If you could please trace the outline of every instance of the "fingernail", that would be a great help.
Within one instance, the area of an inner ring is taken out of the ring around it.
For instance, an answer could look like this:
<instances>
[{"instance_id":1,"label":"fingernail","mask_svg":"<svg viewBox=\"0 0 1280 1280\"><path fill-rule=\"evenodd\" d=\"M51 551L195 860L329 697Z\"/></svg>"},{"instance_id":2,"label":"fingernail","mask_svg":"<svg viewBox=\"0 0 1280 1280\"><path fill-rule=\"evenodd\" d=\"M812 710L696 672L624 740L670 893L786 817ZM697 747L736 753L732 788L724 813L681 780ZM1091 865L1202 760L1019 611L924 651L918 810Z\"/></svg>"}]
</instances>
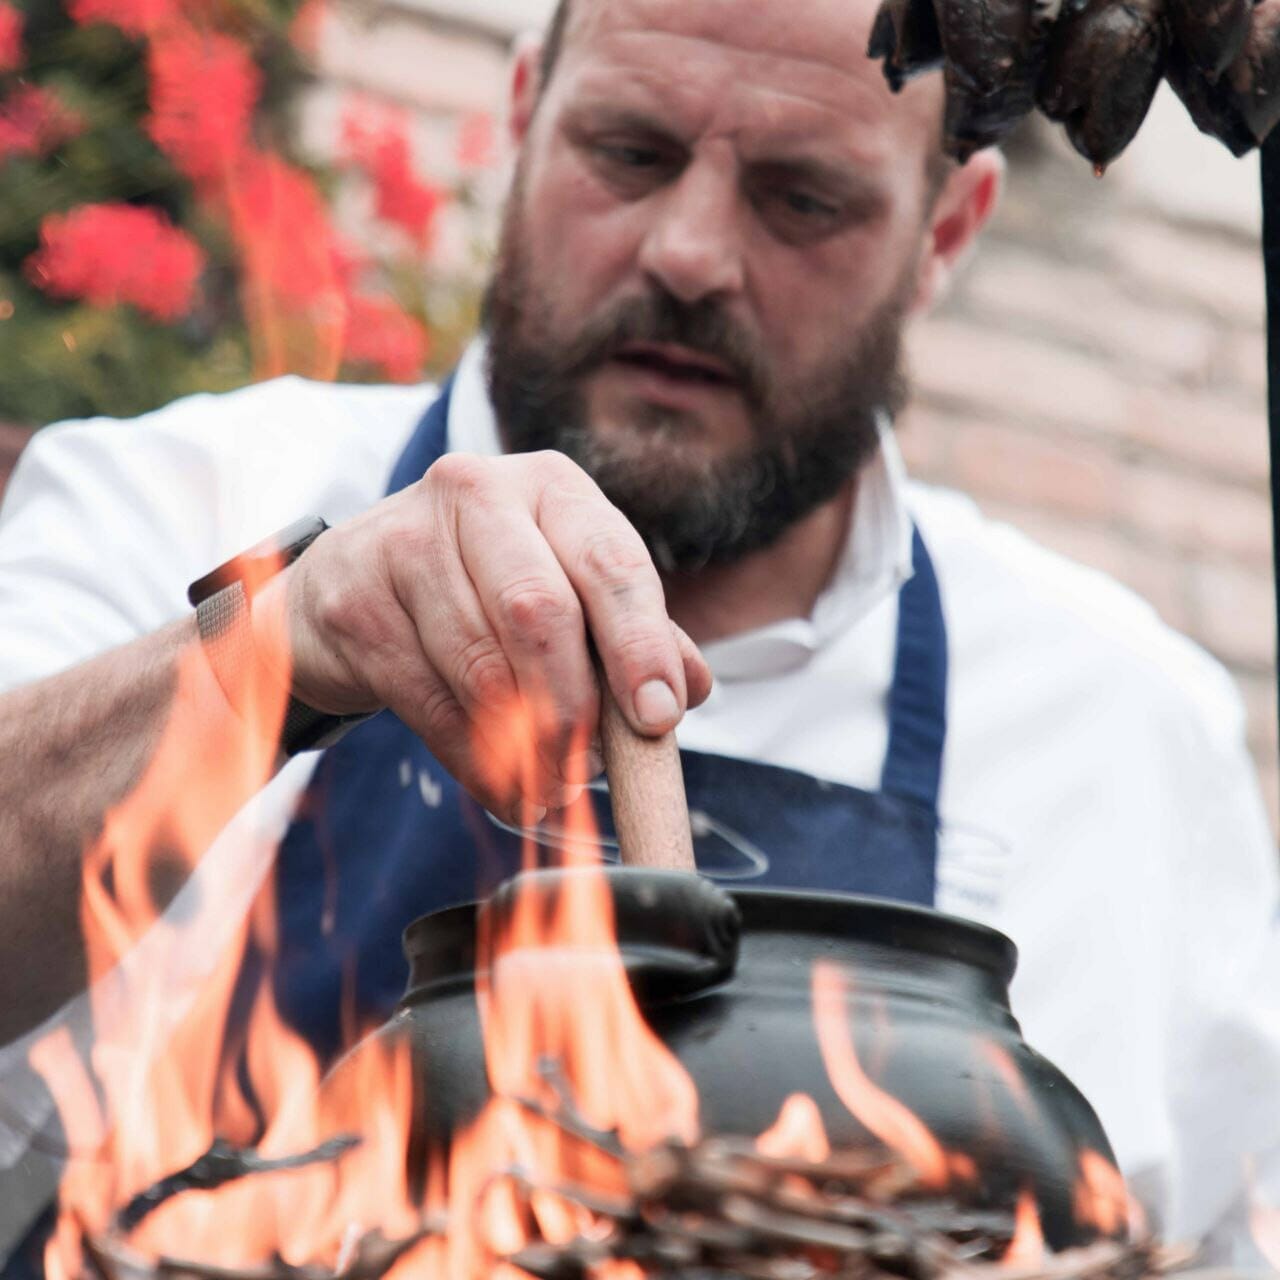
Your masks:
<instances>
[{"instance_id":1,"label":"fingernail","mask_svg":"<svg viewBox=\"0 0 1280 1280\"><path fill-rule=\"evenodd\" d=\"M634 702L636 716L644 727L659 728L671 725L679 717L679 708L674 692L665 682L658 680L651 680L642 685L636 692Z\"/></svg>"},{"instance_id":2,"label":"fingernail","mask_svg":"<svg viewBox=\"0 0 1280 1280\"><path fill-rule=\"evenodd\" d=\"M558 812L567 809L576 803L581 797L585 790L584 785L570 784L558 788L548 799L549 810Z\"/></svg>"}]
</instances>

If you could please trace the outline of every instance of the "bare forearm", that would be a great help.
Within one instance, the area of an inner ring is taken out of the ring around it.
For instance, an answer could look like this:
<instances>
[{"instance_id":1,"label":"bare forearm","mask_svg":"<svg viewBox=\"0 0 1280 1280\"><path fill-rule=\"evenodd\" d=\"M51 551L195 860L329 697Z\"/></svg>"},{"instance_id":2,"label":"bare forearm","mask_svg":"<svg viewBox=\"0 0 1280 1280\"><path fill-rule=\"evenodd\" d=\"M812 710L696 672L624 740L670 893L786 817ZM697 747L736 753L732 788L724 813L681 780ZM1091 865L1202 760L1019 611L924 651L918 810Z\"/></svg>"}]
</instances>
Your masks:
<instances>
[{"instance_id":1,"label":"bare forearm","mask_svg":"<svg viewBox=\"0 0 1280 1280\"><path fill-rule=\"evenodd\" d=\"M39 683L0 696L0 972L6 975L0 1009L0 1044L34 1025L85 984L80 915L83 858L102 832L105 816L135 790L167 729L179 714L200 727L179 767L197 785L202 761L213 751L233 749L242 727L198 650L193 617ZM219 797L227 813L210 815L225 821L246 797L223 789Z\"/></svg>"}]
</instances>

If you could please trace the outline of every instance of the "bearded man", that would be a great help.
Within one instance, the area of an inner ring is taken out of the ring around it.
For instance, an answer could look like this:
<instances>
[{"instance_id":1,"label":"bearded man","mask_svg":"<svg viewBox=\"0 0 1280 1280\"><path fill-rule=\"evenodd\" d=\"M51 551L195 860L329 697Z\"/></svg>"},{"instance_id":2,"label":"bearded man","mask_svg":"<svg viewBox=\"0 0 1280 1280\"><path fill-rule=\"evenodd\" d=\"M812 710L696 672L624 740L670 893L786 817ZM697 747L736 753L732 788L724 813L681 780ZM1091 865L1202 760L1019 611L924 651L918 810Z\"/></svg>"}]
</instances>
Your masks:
<instances>
[{"instance_id":1,"label":"bearded man","mask_svg":"<svg viewBox=\"0 0 1280 1280\"><path fill-rule=\"evenodd\" d=\"M394 1004L405 982L399 931L422 913L484 893L519 864L517 828L535 827L554 845L556 814L597 772L598 669L634 730L679 734L703 871L759 883L866 893L939 906L1003 928L1023 949L1013 1000L1030 1040L1071 1074L1098 1110L1136 1190L1169 1233L1228 1238L1237 1225L1244 1156L1264 1163L1280 1144L1280 1057L1274 1010L1259 1011L1277 898L1273 852L1242 737L1240 706L1221 670L1122 590L988 523L961 497L908 486L889 426L902 397L901 326L935 298L993 208L1001 168L991 153L954 168L939 158L940 86L923 80L895 98L865 54L873 0L574 0L562 4L543 48L522 53L514 73L512 123L520 154L481 337L442 390L328 388L286 379L224 397L191 399L130 425L82 424L43 431L15 474L0 526L0 806L5 967L24 978L4 1003L5 1038L86 1016L77 963L80 856L110 807L133 789L172 711L178 656L205 642L180 698L201 728L191 775L244 737L236 664L266 665L293 696L282 745L295 756L247 811L229 791L216 818L229 823L172 909L191 910L196 888L232 918L273 866L283 941L275 987L285 1016L327 1057ZM207 585L219 607L190 614L185 585L271 531L312 512L331 524L284 573L245 586L243 564ZM0 1158L14 1164L43 1120L37 1103L4 1109ZM1 1063L14 1099L27 1035Z\"/></svg>"}]
</instances>

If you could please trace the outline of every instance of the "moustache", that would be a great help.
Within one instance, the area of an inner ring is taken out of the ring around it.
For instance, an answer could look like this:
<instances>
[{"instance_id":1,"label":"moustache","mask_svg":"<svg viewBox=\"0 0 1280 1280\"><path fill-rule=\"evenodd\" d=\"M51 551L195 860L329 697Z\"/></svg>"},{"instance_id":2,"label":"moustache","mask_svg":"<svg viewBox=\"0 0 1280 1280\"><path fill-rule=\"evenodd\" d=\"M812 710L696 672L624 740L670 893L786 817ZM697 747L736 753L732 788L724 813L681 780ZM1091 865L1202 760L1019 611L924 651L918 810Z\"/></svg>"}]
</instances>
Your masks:
<instances>
[{"instance_id":1,"label":"moustache","mask_svg":"<svg viewBox=\"0 0 1280 1280\"><path fill-rule=\"evenodd\" d=\"M766 361L757 344L719 303L710 299L689 305L664 292L625 299L586 325L565 354L564 371L576 377L600 368L635 343L677 344L726 366L748 404L760 409L767 401L770 382Z\"/></svg>"}]
</instances>

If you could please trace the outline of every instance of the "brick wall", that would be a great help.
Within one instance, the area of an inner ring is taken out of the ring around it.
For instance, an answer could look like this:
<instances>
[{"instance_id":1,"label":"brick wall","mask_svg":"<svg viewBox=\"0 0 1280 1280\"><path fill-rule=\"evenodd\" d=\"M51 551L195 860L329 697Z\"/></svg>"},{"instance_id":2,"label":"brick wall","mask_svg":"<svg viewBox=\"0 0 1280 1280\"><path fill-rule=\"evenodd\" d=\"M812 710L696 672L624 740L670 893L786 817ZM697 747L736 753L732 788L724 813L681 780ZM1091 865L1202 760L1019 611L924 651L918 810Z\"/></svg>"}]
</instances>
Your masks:
<instances>
[{"instance_id":1,"label":"brick wall","mask_svg":"<svg viewBox=\"0 0 1280 1280\"><path fill-rule=\"evenodd\" d=\"M1279 800L1265 389L1264 290L1259 256L1256 160L1233 162L1189 131L1169 102L1135 152L1100 182L1044 128L1034 127L1012 151L1007 197L978 254L936 316L919 325L910 344L916 398L901 428L903 446L916 476L965 489L988 511L1074 558L1107 571L1148 599L1169 623L1193 637L1228 664L1249 712L1250 739L1274 821ZM1194 189L1177 202L1164 187L1182 164L1206 197L1197 205ZM1202 159L1216 179L1199 173L1187 155ZM1151 152L1160 151L1167 169L1157 168Z\"/></svg>"},{"instance_id":2,"label":"brick wall","mask_svg":"<svg viewBox=\"0 0 1280 1280\"><path fill-rule=\"evenodd\" d=\"M1277 760L1265 409L1265 359L1256 160L1238 162L1193 131L1176 101L1162 97L1134 147L1100 182L1048 127L1033 124L1011 145L1008 194L979 251L938 313L915 328L910 345L916 397L902 427L902 442L916 476L966 489L987 510L1066 554L1111 573L1150 600L1168 622L1204 644L1232 669L1249 708L1251 741L1274 818L1280 799ZM343 99L353 90L378 94L415 109L422 163L439 171L450 123L461 113L483 109L501 116L510 39L544 20L552 0L402 0L361 10L340 8L323 44L324 78L307 115L312 142L329 146Z\"/></svg>"}]
</instances>

